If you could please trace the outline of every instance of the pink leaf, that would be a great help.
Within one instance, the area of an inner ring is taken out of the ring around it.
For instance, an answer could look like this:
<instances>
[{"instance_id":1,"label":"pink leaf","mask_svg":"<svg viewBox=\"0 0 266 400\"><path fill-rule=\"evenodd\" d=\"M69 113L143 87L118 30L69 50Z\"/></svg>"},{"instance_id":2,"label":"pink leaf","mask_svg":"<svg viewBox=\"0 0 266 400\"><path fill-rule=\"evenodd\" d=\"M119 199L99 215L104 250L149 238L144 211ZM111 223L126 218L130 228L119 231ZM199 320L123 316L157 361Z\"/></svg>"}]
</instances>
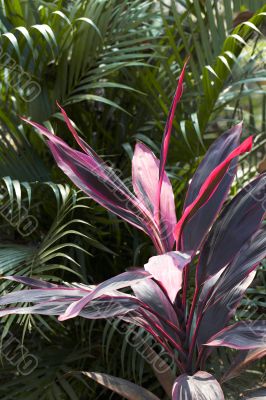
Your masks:
<instances>
[{"instance_id":1,"label":"pink leaf","mask_svg":"<svg viewBox=\"0 0 266 400\"><path fill-rule=\"evenodd\" d=\"M103 161L91 147L80 137L74 128L74 127L71 121L68 117L66 112L57 101L56 103L60 110L62 114L66 124L67 124L68 128L72 134L76 141L83 150L86 153L93 156L99 163L103 163Z\"/></svg>"},{"instance_id":2,"label":"pink leaf","mask_svg":"<svg viewBox=\"0 0 266 400\"><path fill-rule=\"evenodd\" d=\"M191 258L190 256L184 253L176 252L173 251L162 255L155 256L150 258L148 263L144 265L144 269L152 275L155 280L159 282L166 292L170 300L174 302L178 292L182 286L182 282L183 268L190 262Z\"/></svg>"},{"instance_id":3,"label":"pink leaf","mask_svg":"<svg viewBox=\"0 0 266 400\"><path fill-rule=\"evenodd\" d=\"M156 202L157 188L157 184L159 177L159 161L148 147L141 143L136 143L134 155L132 162L132 178L134 191L138 199L149 211L152 217L153 215ZM160 232L160 236L164 243L166 251L172 250L174 242L173 230L176 223L174 196L171 184L165 172L163 176L161 195L160 209L161 223L159 228Z\"/></svg>"},{"instance_id":4,"label":"pink leaf","mask_svg":"<svg viewBox=\"0 0 266 400\"><path fill-rule=\"evenodd\" d=\"M80 314L84 307L88 304L93 300L98 298L103 295L111 293L115 290L127 287L132 285L136 283L142 279L146 279L150 277L148 273L141 269L133 271L128 271L120 274L101 283L94 288L88 295L77 301L72 303L67 309L64 314L60 315L59 320L62 321L72 318Z\"/></svg>"},{"instance_id":5,"label":"pink leaf","mask_svg":"<svg viewBox=\"0 0 266 400\"><path fill-rule=\"evenodd\" d=\"M216 379L210 374L204 371L199 371L192 376L185 374L180 375L176 380L173 389L172 396L172 400L224 400L223 392L220 385Z\"/></svg>"},{"instance_id":6,"label":"pink leaf","mask_svg":"<svg viewBox=\"0 0 266 400\"><path fill-rule=\"evenodd\" d=\"M170 140L175 111L176 107L180 100L182 95L183 89L183 81L185 73L185 69L188 61L188 58L185 62L179 78L177 87L171 107L168 116L165 128L162 142L160 159L159 178L157 187L156 192L156 201L155 206L154 213L157 223L159 223L160 217L160 211L161 191L164 178L164 173L167 157Z\"/></svg>"},{"instance_id":7,"label":"pink leaf","mask_svg":"<svg viewBox=\"0 0 266 400\"><path fill-rule=\"evenodd\" d=\"M101 160L101 158L84 142L77 135L69 120L64 112L63 114L76 139L82 147L85 152L78 151L73 149L61 139L50 132L46 128L39 124L22 118L25 122L38 129L38 131L48 139L48 145L58 165L63 171L72 181L77 186L90 197L107 209L116 214L139 229L144 230L152 239L158 252L164 251L159 235L158 230L154 223L152 215L149 214L147 210L129 190L128 188L116 173Z\"/></svg>"}]
</instances>

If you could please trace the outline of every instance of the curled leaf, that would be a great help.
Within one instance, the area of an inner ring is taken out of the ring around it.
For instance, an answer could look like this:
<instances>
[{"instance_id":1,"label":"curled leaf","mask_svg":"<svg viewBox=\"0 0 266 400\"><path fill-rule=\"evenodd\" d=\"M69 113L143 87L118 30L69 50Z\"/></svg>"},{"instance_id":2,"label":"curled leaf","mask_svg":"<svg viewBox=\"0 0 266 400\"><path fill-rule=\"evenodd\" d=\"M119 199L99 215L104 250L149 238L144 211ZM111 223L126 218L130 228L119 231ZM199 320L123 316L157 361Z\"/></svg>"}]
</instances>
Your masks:
<instances>
[{"instance_id":1,"label":"curled leaf","mask_svg":"<svg viewBox=\"0 0 266 400\"><path fill-rule=\"evenodd\" d=\"M174 302L178 292L182 286L182 282L183 270L186 265L190 262L191 258L188 254L182 253L177 251L173 251L162 255L156 256L150 258L148 263L144 265L144 269L150 273L156 281L157 281L161 284L168 296L171 301Z\"/></svg>"},{"instance_id":2,"label":"curled leaf","mask_svg":"<svg viewBox=\"0 0 266 400\"><path fill-rule=\"evenodd\" d=\"M183 374L177 378L173 387L172 400L224 400L223 392L220 385L216 379L210 374L204 371L199 371L192 376L186 375L188 374Z\"/></svg>"}]
</instances>

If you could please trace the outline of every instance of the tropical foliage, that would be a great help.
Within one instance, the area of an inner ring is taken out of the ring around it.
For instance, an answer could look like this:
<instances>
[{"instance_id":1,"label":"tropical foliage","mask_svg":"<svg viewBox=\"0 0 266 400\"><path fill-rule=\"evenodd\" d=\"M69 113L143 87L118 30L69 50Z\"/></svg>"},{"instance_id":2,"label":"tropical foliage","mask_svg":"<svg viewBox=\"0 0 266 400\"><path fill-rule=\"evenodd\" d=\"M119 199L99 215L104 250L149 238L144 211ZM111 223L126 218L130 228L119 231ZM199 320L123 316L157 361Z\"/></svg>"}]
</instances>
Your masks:
<instances>
[{"instance_id":1,"label":"tropical foliage","mask_svg":"<svg viewBox=\"0 0 266 400\"><path fill-rule=\"evenodd\" d=\"M184 59L190 56L184 83L185 90L173 121L173 132L168 154L167 174L173 186L177 219L181 218L186 186L213 140L237 122L244 119L244 131L254 135L253 149L241 157L238 171L229 194L230 199L256 175L256 164L262 159L265 143L265 70L264 61L265 3L261 1L162 1L154 2L134 0L32 1L5 0L1 2L0 22L0 76L1 100L0 123L1 141L0 145L1 185L0 266L2 275L34 276L57 284L75 280L87 285L102 281L122 272L126 267L144 265L155 252L148 236L133 228L82 195L55 166L42 138L20 120L19 115L40 123L76 148L77 144L63 124L64 115L58 112L56 101L65 108L81 138L99 153L109 174L125 178L130 175L130 160L133 156L133 146L137 139L139 155L144 151L151 164L155 159L147 146L157 155L164 125ZM8 343L8 335L15 335L38 360L38 367L29 375L21 376L2 351L2 384L0 390L3 399L48 399L105 398L112 392L101 392L98 386L89 384L86 375L65 375L67 371L104 371L125 378L145 386L161 398L165 396L156 382L147 357L130 345L126 335L117 334L120 323L91 322L81 318L60 323L55 319L34 315L9 315L3 319L2 343ZM225 375L223 388L229 398L236 399L241 391L261 384L263 377L263 359L236 381L229 379L237 373L232 367L238 363L248 365L249 361L263 356L264 350L241 350L234 361L232 352L212 350L217 357L207 358L207 370L215 374L232 366ZM262 263L254 280L234 317L235 322L245 317L255 319L265 311L265 267ZM22 283L2 280L1 293L22 289ZM192 301L194 282L190 272L187 287L188 302ZM138 335L148 343L152 352L153 339L138 328ZM131 180L123 179L123 188L132 199ZM159 375L158 380L170 387L171 379ZM163 236L164 250L170 251L170 245ZM188 218L184 233L191 223Z\"/></svg>"},{"instance_id":2,"label":"tropical foliage","mask_svg":"<svg viewBox=\"0 0 266 400\"><path fill-rule=\"evenodd\" d=\"M117 317L142 328L153 336L171 358L181 374L173 383L171 399L176 400L186 398L224 399L223 391L217 380L204 370L211 346L223 346L240 350L265 350L265 320L245 321L226 327L248 287L254 279L257 267L266 255L265 230L262 220L265 214L264 198L260 195L265 192L265 174L261 174L231 200L218 217L237 170L237 157L252 149L252 136L240 144L242 124L236 125L214 142L191 180L180 220L176 222L173 189L165 172L165 168L175 110L183 91L184 65L167 120L161 148L161 156L159 161L149 148L140 143L136 145L132 165L132 180L135 196L128 189L119 178L78 134L72 125L65 111L60 107L67 125L83 152L71 149L66 143L39 124L25 120L35 127L48 138L48 145L58 165L73 182L92 198L108 209L148 234L152 240L158 255L150 258L144 269L129 270L93 287L77 284L68 287L17 276L7 276L6 279L31 286L31 290L16 291L1 297L1 304L34 303L29 306L6 308L0 312L0 316L19 314L59 315L59 320L63 321L79 316L90 319ZM109 381L115 378L93 373L88 376L129 399L142 398L155 398L152 394L136 385L130 395L126 383L117 379L110 385ZM196 267L195 289L190 309L187 300L189 273L197 256L198 260ZM118 291L128 287L133 290L134 296ZM182 287L182 298L178 294ZM176 251L172 251L175 242Z\"/></svg>"}]
</instances>

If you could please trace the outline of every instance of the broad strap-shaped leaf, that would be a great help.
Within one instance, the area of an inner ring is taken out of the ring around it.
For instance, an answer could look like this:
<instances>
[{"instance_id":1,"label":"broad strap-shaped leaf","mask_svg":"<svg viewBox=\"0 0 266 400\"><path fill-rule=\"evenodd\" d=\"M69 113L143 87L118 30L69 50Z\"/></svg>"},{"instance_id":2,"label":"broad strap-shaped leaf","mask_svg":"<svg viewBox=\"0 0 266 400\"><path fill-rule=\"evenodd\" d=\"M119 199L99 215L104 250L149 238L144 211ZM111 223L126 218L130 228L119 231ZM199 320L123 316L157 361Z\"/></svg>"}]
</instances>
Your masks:
<instances>
[{"instance_id":1,"label":"broad strap-shaped leaf","mask_svg":"<svg viewBox=\"0 0 266 400\"><path fill-rule=\"evenodd\" d=\"M98 163L103 164L105 163L103 161L92 148L79 136L72 123L68 117L66 112L61 105L57 102L57 106L58 106L67 125L69 130L72 134L76 141L85 153L86 153L94 158Z\"/></svg>"},{"instance_id":2,"label":"broad strap-shaped leaf","mask_svg":"<svg viewBox=\"0 0 266 400\"><path fill-rule=\"evenodd\" d=\"M4 305L20 303L30 303L28 302L36 303L47 302L51 300L59 300L63 299L65 300L69 299L68 303L82 298L86 295L91 292L82 290L75 288L68 288L64 286L61 286L57 288L42 289L44 288L36 289L22 290L14 291L0 297L0 305Z\"/></svg>"},{"instance_id":3,"label":"broad strap-shaped leaf","mask_svg":"<svg viewBox=\"0 0 266 400\"><path fill-rule=\"evenodd\" d=\"M23 118L23 120L34 127L43 135L48 138L48 145L58 165L74 184L94 200L107 209L138 228L145 231L151 238L159 252L163 251L160 240L158 231L150 214L143 204L133 195L119 177L115 174L113 170L108 166L87 146L88 150L85 154L70 147L61 139L54 135L41 125Z\"/></svg>"},{"instance_id":4,"label":"broad strap-shaped leaf","mask_svg":"<svg viewBox=\"0 0 266 400\"><path fill-rule=\"evenodd\" d=\"M244 370L246 370L249 365L254 362L266 356L266 346L261 348L243 351L239 351L237 355L231 364L229 369L226 371L222 377L222 382L225 382L237 376Z\"/></svg>"},{"instance_id":5,"label":"broad strap-shaped leaf","mask_svg":"<svg viewBox=\"0 0 266 400\"><path fill-rule=\"evenodd\" d=\"M264 387L262 388L260 388L254 391L248 392L248 394L242 399L245 400L266 400L266 388Z\"/></svg>"},{"instance_id":6,"label":"broad strap-shaped leaf","mask_svg":"<svg viewBox=\"0 0 266 400\"><path fill-rule=\"evenodd\" d=\"M136 297L144 304L149 307L151 311L155 313L161 321L161 323L166 332L176 341L178 340L178 327L179 325L176 313L168 297L155 281L151 279L144 279L133 285L131 285L133 291Z\"/></svg>"},{"instance_id":7,"label":"broad strap-shaped leaf","mask_svg":"<svg viewBox=\"0 0 266 400\"><path fill-rule=\"evenodd\" d=\"M11 307L0 310L0 317L13 314L31 314L54 315L60 315L65 313L67 309L72 303L85 297L95 289L95 286L78 285L74 286L54 285L50 285L46 282L39 281L31 278L17 277L7 277L4 279L10 279L22 283L33 286L33 289L15 291L0 297L0 305L6 306L11 304L26 303L31 303L35 304L31 306L15 307ZM95 319L110 318L116 316L121 316L139 309L142 303L133 296L113 290L106 296L102 296L92 301L81 310L80 316L91 319Z\"/></svg>"},{"instance_id":8,"label":"broad strap-shaped leaf","mask_svg":"<svg viewBox=\"0 0 266 400\"><path fill-rule=\"evenodd\" d=\"M263 197L265 192L266 182L266 176L265 174L258 177L241 190L225 208L214 224L212 229L203 247L197 269L197 282L199 286L206 280L217 273L233 259L241 248L252 236L258 230L265 211L265 207L263 201Z\"/></svg>"},{"instance_id":9,"label":"broad strap-shaped leaf","mask_svg":"<svg viewBox=\"0 0 266 400\"><path fill-rule=\"evenodd\" d=\"M183 270L186 265L191 261L190 255L175 251L173 251L162 255L154 256L149 259L148 263L144 265L144 269L152 275L155 280L159 282L167 294L172 303L174 303L177 293L181 289L182 285Z\"/></svg>"},{"instance_id":10,"label":"broad strap-shaped leaf","mask_svg":"<svg viewBox=\"0 0 266 400\"><path fill-rule=\"evenodd\" d=\"M105 178L104 172L102 172L102 176L99 175L98 168L93 170L84 161L84 154L71 149L66 151L63 147L56 145L52 142L48 142L49 147L58 165L74 184L78 187L85 193L101 205L130 223L139 228L145 229L145 224L142 224L142 215L136 202L129 193L120 190L119 186L115 184L115 177L113 183L110 182L110 178Z\"/></svg>"},{"instance_id":11,"label":"broad strap-shaped leaf","mask_svg":"<svg viewBox=\"0 0 266 400\"><path fill-rule=\"evenodd\" d=\"M237 286L252 274L250 273L256 274L256 269L259 264L266 256L266 225L263 225L242 247L235 257L227 266L223 268L205 282L200 297L198 310L201 314L203 307L206 310L215 303L219 303L220 299L223 304L227 304L227 309L231 312L233 312L233 301L229 301L228 304L224 301L235 297L230 294L235 293L235 289L239 287Z\"/></svg>"},{"instance_id":12,"label":"broad strap-shaped leaf","mask_svg":"<svg viewBox=\"0 0 266 400\"><path fill-rule=\"evenodd\" d=\"M62 321L72 318L76 316L81 312L83 308L93 300L98 298L103 295L112 294L113 291L118 289L125 288L134 284L143 279L151 278L151 275L147 272L141 269L132 271L128 271L111 278L101 283L94 288L88 295L77 301L72 303L67 309L64 314L60 315L59 320Z\"/></svg>"},{"instance_id":13,"label":"broad strap-shaped leaf","mask_svg":"<svg viewBox=\"0 0 266 400\"><path fill-rule=\"evenodd\" d=\"M69 302L65 301L48 301L50 300L46 301L48 302L42 301L39 303L32 306L14 307L15 308L10 307L5 309L1 309L0 312L0 317L4 317L8 315L33 315L35 314L40 315L44 315L57 316L61 314L65 311L69 304ZM4 304L5 300L3 300Z\"/></svg>"},{"instance_id":14,"label":"broad strap-shaped leaf","mask_svg":"<svg viewBox=\"0 0 266 400\"><path fill-rule=\"evenodd\" d=\"M216 167L224 161L229 155L235 149L239 146L242 131L242 127L243 123L242 122L234 126L224 133L217 139L213 143L208 150L193 176L191 181L189 185L184 204L184 210L195 200L199 193L202 186L208 177Z\"/></svg>"},{"instance_id":15,"label":"broad strap-shaped leaf","mask_svg":"<svg viewBox=\"0 0 266 400\"><path fill-rule=\"evenodd\" d=\"M122 315L120 319L132 325L138 326L142 328L147 331L150 335L154 337L156 343L161 344L165 351L169 353L169 341L177 350L181 349L178 343L172 339L170 335L165 331L161 320L155 315L149 311L144 308L140 307L138 309L126 314Z\"/></svg>"},{"instance_id":16,"label":"broad strap-shaped leaf","mask_svg":"<svg viewBox=\"0 0 266 400\"><path fill-rule=\"evenodd\" d=\"M264 224L242 247L241 249L230 264L219 271L205 282L202 289L198 303L198 314L202 313L204 307L206 308L216 302L217 303L221 299L228 298L228 296L249 273L256 268L259 263L266 257L266 227Z\"/></svg>"},{"instance_id":17,"label":"broad strap-shaped leaf","mask_svg":"<svg viewBox=\"0 0 266 400\"><path fill-rule=\"evenodd\" d=\"M235 257L231 263L227 266L215 285L210 301L210 303L214 297L217 301L224 296L229 292L242 280L253 270L257 267L262 260L266 257L266 225L263 225L248 241L244 244L239 252Z\"/></svg>"},{"instance_id":18,"label":"broad strap-shaped leaf","mask_svg":"<svg viewBox=\"0 0 266 400\"><path fill-rule=\"evenodd\" d=\"M249 137L239 146L232 151L209 175L202 185L197 196L185 209L183 213L181 218L176 225L174 233L177 244L177 249L185 252L189 252L193 251L195 253L198 247L191 248L187 246L184 236L184 230L186 226L186 236L189 232L188 226L189 227L194 230L193 225L192 218L196 213L200 211L203 206L208 203L219 187L223 183L223 179L229 168L233 160L240 155L250 150L252 146L252 137ZM229 187L224 195L217 204L216 213L220 210L221 206L225 199L224 196L227 194ZM203 240L204 236L200 239Z\"/></svg>"},{"instance_id":19,"label":"broad strap-shaped leaf","mask_svg":"<svg viewBox=\"0 0 266 400\"><path fill-rule=\"evenodd\" d=\"M218 215L221 210L231 185L237 169L237 165L238 159L232 160L228 169L221 181L219 185L207 202L203 205L193 214L189 220L188 224L184 224L182 231L182 243L183 249L187 249L186 251L193 251L188 249L193 249L194 253L201 248L207 236L210 229Z\"/></svg>"},{"instance_id":20,"label":"broad strap-shaped leaf","mask_svg":"<svg viewBox=\"0 0 266 400\"><path fill-rule=\"evenodd\" d=\"M145 207L149 211L152 217L154 216L157 192L157 184L159 177L159 161L148 147L141 143L136 143L134 154L132 161L132 180L134 191L138 199ZM174 196L171 183L164 171L160 198L160 212L159 227L160 235L165 246L165 251L171 251L173 247L174 241L173 230L176 223L176 218Z\"/></svg>"},{"instance_id":21,"label":"broad strap-shaped leaf","mask_svg":"<svg viewBox=\"0 0 266 400\"><path fill-rule=\"evenodd\" d=\"M129 381L109 375L108 374L92 372L86 372L82 371L82 374L91 379L92 379L106 388L120 395L124 398L128 400L159 400L159 398L147 390Z\"/></svg>"},{"instance_id":22,"label":"broad strap-shaped leaf","mask_svg":"<svg viewBox=\"0 0 266 400\"><path fill-rule=\"evenodd\" d=\"M204 312L197 317L197 323L199 326L197 337L197 342L199 346L207 343L210 338L225 327L230 319L234 314L236 309L240 303L247 289L250 286L257 272L253 271L244 279L236 285L228 292L222 297L218 297L218 299L212 297L207 306Z\"/></svg>"},{"instance_id":23,"label":"broad strap-shaped leaf","mask_svg":"<svg viewBox=\"0 0 266 400\"><path fill-rule=\"evenodd\" d=\"M65 311L69 304L76 300L78 300L89 293L91 289L83 289L72 286L68 287L64 285L52 285L47 282L43 282L35 279L17 276L5 277L5 279L11 280L34 287L31 289L14 291L0 297L0 306L6 306L12 304L24 303L23 307L11 307L0 310L0 317L13 314L32 314L55 315L59 315ZM34 306L26 306L25 303L34 303Z\"/></svg>"},{"instance_id":24,"label":"broad strap-shaped leaf","mask_svg":"<svg viewBox=\"0 0 266 400\"><path fill-rule=\"evenodd\" d=\"M77 305L80 306L81 301L85 299L84 303L79 311L78 315L84 318L91 319L99 319L116 317L128 323L142 327L154 337L157 343L160 343L169 353L169 342L182 354L182 350L176 330L176 326L158 313L136 297L116 290L118 288L122 288L128 285L136 285L140 279L145 280L150 275L143 270L140 270L125 274L123 278L119 277L114 278L97 286L90 286L78 284L73 284L69 286L58 285L54 287L47 286L45 281L44 285L36 280L27 280L27 285L31 284L34 289L17 291L0 297L0 305L6 306L12 304L24 303L24 307L11 307L0 310L0 317L15 314L35 314L59 316L67 314L72 307ZM15 277L12 279L24 284L25 279L22 277ZM25 303L34 303L30 306L26 306ZM166 330L167 326L172 332Z\"/></svg>"},{"instance_id":25,"label":"broad strap-shaped leaf","mask_svg":"<svg viewBox=\"0 0 266 400\"><path fill-rule=\"evenodd\" d=\"M79 316L88 319L118 318L122 321L142 327L154 337L156 342L161 344L166 351L169 351L169 347L165 344L168 339L179 351L178 343L173 339L169 335L164 329L162 322L153 314L146 310L144 311L143 305L139 300L132 296L114 291L106 296L103 295L87 304L79 313ZM45 293L41 292L33 294L34 289L28 291L24 290L25 293L18 293L18 297L8 298L2 295L1 302L2 305L6 305L15 300L19 301L21 300L38 303L31 306L27 306L2 309L0 311L0 317L17 314L34 314L56 316L65 314L70 305L78 298L76 297L61 296L57 295L55 299L52 292Z\"/></svg>"},{"instance_id":26,"label":"broad strap-shaped leaf","mask_svg":"<svg viewBox=\"0 0 266 400\"><path fill-rule=\"evenodd\" d=\"M134 311L139 309L140 305L135 301L126 296L113 296L112 298L105 296L100 296L102 297L94 301L93 301L82 310L79 315L84 318L89 319L98 319L118 317L123 319L123 316ZM22 314L22 315L29 314L34 314L56 316L63 314L74 299L74 298L71 299L64 297L54 301L50 295L50 299L46 301L40 298L40 303L34 304L33 306L29 306L1 309L0 312L0 318L7 315ZM135 323L134 322L131 318L131 323Z\"/></svg>"},{"instance_id":27,"label":"broad strap-shaped leaf","mask_svg":"<svg viewBox=\"0 0 266 400\"><path fill-rule=\"evenodd\" d=\"M28 120L27 118L21 117L22 120L33 127L38 130L38 132L44 136L52 143L58 146L64 147L66 151L71 150L75 153L71 153L74 155L76 154L74 149L70 148L70 146L59 137L50 132L47 128L38 123ZM82 161L95 172L101 176L103 178L104 178L108 179L108 175L104 169L99 166L99 159L95 159L94 155L92 158L90 153L85 154L81 152L78 152L79 155Z\"/></svg>"},{"instance_id":28,"label":"broad strap-shaped leaf","mask_svg":"<svg viewBox=\"0 0 266 400\"><path fill-rule=\"evenodd\" d=\"M188 374L183 374L177 378L173 387L172 400L224 400L223 392L220 385L216 379L210 374L204 371L199 371L192 376L186 375Z\"/></svg>"},{"instance_id":29,"label":"broad strap-shaped leaf","mask_svg":"<svg viewBox=\"0 0 266 400\"><path fill-rule=\"evenodd\" d=\"M229 190L237 168L237 158L232 161L228 170L225 174L219 186L213 195L205 205L191 218L191 222L184 226L183 235L184 249L198 249L213 222L217 214L221 208ZM242 123L241 123L234 126L218 138L212 145L207 152L204 158L193 176L187 192L186 199L184 205L184 211L197 197L201 188L205 181L215 168L226 159L231 152L239 146L242 129Z\"/></svg>"},{"instance_id":30,"label":"broad strap-shaped leaf","mask_svg":"<svg viewBox=\"0 0 266 400\"><path fill-rule=\"evenodd\" d=\"M156 193L156 200L154 210L154 217L156 218L157 224L159 224L160 218L160 203L162 199L161 196L161 192L164 179L165 169L170 140L175 111L177 105L181 98L183 90L183 83L185 72L186 67L188 60L185 61L185 62L179 78L177 88L174 97L167 119L162 141L160 157L159 178L157 182Z\"/></svg>"},{"instance_id":31,"label":"broad strap-shaped leaf","mask_svg":"<svg viewBox=\"0 0 266 400\"><path fill-rule=\"evenodd\" d=\"M14 275L15 276L3 276L2 279L4 279L14 281L31 287L47 289L52 288L60 288L60 285L54 284L50 282L45 281L35 278L26 277Z\"/></svg>"},{"instance_id":32,"label":"broad strap-shaped leaf","mask_svg":"<svg viewBox=\"0 0 266 400\"><path fill-rule=\"evenodd\" d=\"M79 315L84 318L91 319L100 319L117 317L119 318L123 318L123 316L138 310L141 305L134 297L126 294L118 293L116 295L115 291L111 296L102 296L92 301L84 308L82 310Z\"/></svg>"},{"instance_id":33,"label":"broad strap-shaped leaf","mask_svg":"<svg viewBox=\"0 0 266 400\"><path fill-rule=\"evenodd\" d=\"M212 337L210 339L205 345L212 346L223 346L228 347L239 350L246 350L262 348L266 347L266 320L257 320L255 321L242 321L228 327L219 332Z\"/></svg>"},{"instance_id":34,"label":"broad strap-shaped leaf","mask_svg":"<svg viewBox=\"0 0 266 400\"><path fill-rule=\"evenodd\" d=\"M199 316L202 312L211 295L213 292L215 285L224 271L226 267L225 267L219 271L214 275L207 279L204 283L200 292L200 295L198 299L197 308L197 313Z\"/></svg>"}]
</instances>

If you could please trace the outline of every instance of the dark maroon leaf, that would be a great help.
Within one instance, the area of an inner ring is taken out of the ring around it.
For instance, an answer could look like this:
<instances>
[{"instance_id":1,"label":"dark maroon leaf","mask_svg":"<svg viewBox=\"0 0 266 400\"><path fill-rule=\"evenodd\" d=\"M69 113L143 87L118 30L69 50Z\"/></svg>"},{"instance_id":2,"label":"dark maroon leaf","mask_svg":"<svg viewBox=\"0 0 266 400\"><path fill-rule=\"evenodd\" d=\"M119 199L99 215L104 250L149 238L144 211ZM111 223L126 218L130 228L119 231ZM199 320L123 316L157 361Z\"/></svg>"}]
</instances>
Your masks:
<instances>
[{"instance_id":1,"label":"dark maroon leaf","mask_svg":"<svg viewBox=\"0 0 266 400\"><path fill-rule=\"evenodd\" d=\"M227 157L235 148L239 146L242 130L242 123L241 123L234 126L230 129L221 135L210 147L195 173L189 185L184 205L184 209L192 203L196 198L199 193L200 189L204 182L213 170L216 167L223 161L227 158Z\"/></svg>"},{"instance_id":2,"label":"dark maroon leaf","mask_svg":"<svg viewBox=\"0 0 266 400\"><path fill-rule=\"evenodd\" d=\"M264 387L265 388L260 388L254 391L249 392L243 399L244 400L266 400L266 388Z\"/></svg>"},{"instance_id":3,"label":"dark maroon leaf","mask_svg":"<svg viewBox=\"0 0 266 400\"><path fill-rule=\"evenodd\" d=\"M205 345L212 346L222 346L229 347L234 349L243 350L262 348L266 347L266 321L262 320L255 321L242 321L228 327L219 332L212 337L210 339Z\"/></svg>"},{"instance_id":4,"label":"dark maroon leaf","mask_svg":"<svg viewBox=\"0 0 266 400\"><path fill-rule=\"evenodd\" d=\"M249 137L237 147L217 166L213 169L204 182L201 187L196 198L186 207L180 219L176 225L174 232L177 244L177 249L187 253L192 252L196 252L198 247L197 243L192 243L188 244L186 241L187 237L191 237L191 231L195 229L192 221L195 215L202 212L204 213L204 217L202 221L206 234L210 226L205 226L205 216L209 213L213 212L213 219L220 210L227 194L230 184L225 193L222 194L220 199L214 204L210 203L214 206L214 211L211 207L208 211L207 205L211 200L219 188L224 185L224 179L229 170L232 165L232 162L240 155L251 150L252 146L252 137ZM199 244L203 241L205 234L197 239ZM231 175L229 179L233 179Z\"/></svg>"},{"instance_id":5,"label":"dark maroon leaf","mask_svg":"<svg viewBox=\"0 0 266 400\"><path fill-rule=\"evenodd\" d=\"M221 209L225 200L231 185L236 172L237 164L237 159L231 161L231 164L227 172L221 181L217 189L212 196L191 218L188 224L184 225L183 232L183 249L189 250L193 249L195 251L199 249L205 238L217 215Z\"/></svg>"},{"instance_id":6,"label":"dark maroon leaf","mask_svg":"<svg viewBox=\"0 0 266 400\"><path fill-rule=\"evenodd\" d=\"M231 162L230 167L213 196L201 209L201 210L192 217L190 224L184 227L184 232L183 236L184 244L184 249L193 249L198 248L212 223L217 213L221 207L226 197L236 172L237 158ZM233 150L239 146L242 129L242 123L234 126L218 138L212 145L207 152L204 158L200 164L192 179L188 189L184 205L184 210L195 200L203 184L212 171L221 163L222 163Z\"/></svg>"},{"instance_id":7,"label":"dark maroon leaf","mask_svg":"<svg viewBox=\"0 0 266 400\"><path fill-rule=\"evenodd\" d=\"M246 243L242 247L240 251L232 262L225 268L217 273L217 277L214 276L205 282L199 301L198 314L198 319L201 319L198 335L198 344L203 344L207 342L211 336L215 334L224 328L234 313L242 298L247 288L252 281L255 275L255 271L253 272L266 255L266 237L265 233L266 227L265 224L259 231L255 233L251 239ZM204 317L201 318L202 312Z\"/></svg>"},{"instance_id":8,"label":"dark maroon leaf","mask_svg":"<svg viewBox=\"0 0 266 400\"><path fill-rule=\"evenodd\" d=\"M228 264L235 256L244 244L258 229L265 212L265 207L263 202L265 197L266 179L266 175L261 175L240 191L238 195L226 206L220 216L214 224L207 240L202 250L197 271L198 286L211 276L215 275L219 270Z\"/></svg>"},{"instance_id":9,"label":"dark maroon leaf","mask_svg":"<svg viewBox=\"0 0 266 400\"><path fill-rule=\"evenodd\" d=\"M178 340L177 330L178 326L178 322L176 314L172 305L169 300L164 293L157 283L150 279L146 279L139 282L131 286L135 294L135 295L140 301L146 305L161 318L161 322L163 327L174 340Z\"/></svg>"},{"instance_id":10,"label":"dark maroon leaf","mask_svg":"<svg viewBox=\"0 0 266 400\"><path fill-rule=\"evenodd\" d=\"M225 268L219 271L205 282L203 286L199 300L198 313L201 313L203 308L207 304L211 304L215 301L217 301L225 296L247 276L266 256L266 227L264 224L260 230L253 235L251 239L244 244L239 252L231 263Z\"/></svg>"},{"instance_id":11,"label":"dark maroon leaf","mask_svg":"<svg viewBox=\"0 0 266 400\"><path fill-rule=\"evenodd\" d=\"M88 156L70 148L69 149L51 142L47 142L58 165L63 171L73 182L77 186L85 193L103 206L139 228L146 229L141 221L143 216L138 206L137 201L134 200L133 195L125 191L117 183L119 179L114 177L110 181L110 177L101 176L98 167L93 169L90 166L88 161L83 159L90 156Z\"/></svg>"},{"instance_id":12,"label":"dark maroon leaf","mask_svg":"<svg viewBox=\"0 0 266 400\"><path fill-rule=\"evenodd\" d=\"M256 273L255 271L250 273L247 277L232 289L226 293L224 297L216 299L215 297L211 297L211 300L203 313L202 318L199 314L198 319L199 328L197 336L197 341L198 345L204 344L215 334L225 327L228 322L234 313L248 287L249 287L254 278Z\"/></svg>"},{"instance_id":13,"label":"dark maroon leaf","mask_svg":"<svg viewBox=\"0 0 266 400\"><path fill-rule=\"evenodd\" d=\"M261 261L266 257L266 224L261 229L254 234L251 239L244 244L239 252L235 257L233 261L227 266L215 285L213 293L211 298L215 297L216 300L223 297L229 292L255 268L256 268Z\"/></svg>"}]
</instances>

